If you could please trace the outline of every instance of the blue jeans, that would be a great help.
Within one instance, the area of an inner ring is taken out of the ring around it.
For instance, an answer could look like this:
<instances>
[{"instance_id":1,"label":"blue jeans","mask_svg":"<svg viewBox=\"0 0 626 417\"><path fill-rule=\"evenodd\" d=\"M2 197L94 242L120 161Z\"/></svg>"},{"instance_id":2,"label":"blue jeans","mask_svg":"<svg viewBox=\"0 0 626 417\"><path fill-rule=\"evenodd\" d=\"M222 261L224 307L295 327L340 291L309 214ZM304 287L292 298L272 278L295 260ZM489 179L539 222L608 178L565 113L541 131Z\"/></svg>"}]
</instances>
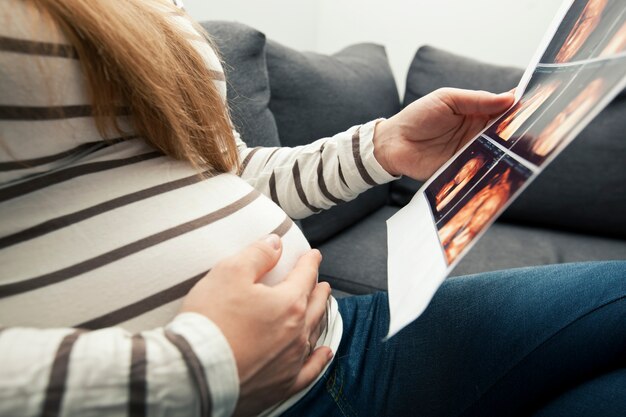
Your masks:
<instances>
[{"instance_id":1,"label":"blue jeans","mask_svg":"<svg viewBox=\"0 0 626 417\"><path fill-rule=\"evenodd\" d=\"M626 262L569 264L510 270L447 279L423 315L389 341L382 341L388 329L388 301L385 293L342 299L339 303L344 325L343 339L331 366L312 390L284 415L291 416L538 416L626 416Z\"/></svg>"}]
</instances>

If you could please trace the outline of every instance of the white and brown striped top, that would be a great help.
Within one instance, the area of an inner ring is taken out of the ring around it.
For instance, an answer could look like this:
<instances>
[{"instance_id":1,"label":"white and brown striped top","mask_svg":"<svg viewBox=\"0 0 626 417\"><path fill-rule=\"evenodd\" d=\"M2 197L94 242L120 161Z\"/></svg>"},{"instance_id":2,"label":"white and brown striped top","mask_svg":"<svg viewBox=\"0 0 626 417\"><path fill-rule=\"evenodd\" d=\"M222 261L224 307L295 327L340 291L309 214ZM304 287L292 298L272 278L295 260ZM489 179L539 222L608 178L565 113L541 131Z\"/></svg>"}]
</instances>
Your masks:
<instances>
[{"instance_id":1,"label":"white and brown striped top","mask_svg":"<svg viewBox=\"0 0 626 417\"><path fill-rule=\"evenodd\" d=\"M183 295L218 261L271 232L282 235L284 251L278 266L264 278L269 284L278 282L310 246L290 218L301 218L352 198L371 186L393 179L374 159L372 139L375 121L298 148L249 148L237 138L242 163L240 172L204 178L189 166L160 154L140 138L102 140L94 124L77 55L58 29L44 22L33 8L21 0L0 0L0 325L0 415L20 416L101 415L204 415L231 415L238 396L238 377L232 353L221 331L209 319L190 313L176 315ZM225 98L226 85L220 63L211 47L200 39L185 16L168 12L171 23L186 33L216 74L216 83ZM329 327L319 342L336 350L342 334L341 320L334 299L329 305ZM296 400L296 396L271 413L277 413Z\"/></svg>"}]
</instances>

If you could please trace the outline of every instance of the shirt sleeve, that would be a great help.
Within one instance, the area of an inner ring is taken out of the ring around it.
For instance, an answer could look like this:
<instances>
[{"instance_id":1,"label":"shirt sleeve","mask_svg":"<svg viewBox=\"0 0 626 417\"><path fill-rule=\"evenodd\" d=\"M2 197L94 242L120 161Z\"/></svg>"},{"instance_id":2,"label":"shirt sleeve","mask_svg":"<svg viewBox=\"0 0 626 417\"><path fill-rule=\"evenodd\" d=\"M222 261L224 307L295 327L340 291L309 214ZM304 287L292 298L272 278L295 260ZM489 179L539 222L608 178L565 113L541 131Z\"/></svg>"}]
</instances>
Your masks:
<instances>
[{"instance_id":1,"label":"shirt sleeve","mask_svg":"<svg viewBox=\"0 0 626 417\"><path fill-rule=\"evenodd\" d=\"M269 197L293 218L303 218L337 204L351 200L364 191L374 186L388 182L397 178L385 171L375 158L373 138L378 119L362 125L356 126L328 138L323 138L305 146L268 148L263 147L249 148L236 133L241 164L238 174L254 187Z\"/></svg>"},{"instance_id":2,"label":"shirt sleeve","mask_svg":"<svg viewBox=\"0 0 626 417\"><path fill-rule=\"evenodd\" d=\"M0 415L14 416L64 415L68 416L99 415L106 416L149 415L188 416L230 416L234 410L239 394L239 383L235 361L227 341L216 325L202 315L183 312L165 327L133 335L119 328L109 328L90 332L67 328L56 329L6 328L0 331Z\"/></svg>"}]
</instances>

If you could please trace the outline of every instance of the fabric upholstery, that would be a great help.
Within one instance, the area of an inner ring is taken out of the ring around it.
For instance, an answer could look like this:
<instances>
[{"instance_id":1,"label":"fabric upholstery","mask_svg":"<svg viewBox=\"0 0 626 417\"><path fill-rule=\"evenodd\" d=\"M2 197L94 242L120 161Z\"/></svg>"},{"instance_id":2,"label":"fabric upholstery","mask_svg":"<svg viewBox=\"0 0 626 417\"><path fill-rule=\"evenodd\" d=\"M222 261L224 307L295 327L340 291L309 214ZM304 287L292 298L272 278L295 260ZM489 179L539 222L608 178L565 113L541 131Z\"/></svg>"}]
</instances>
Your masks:
<instances>
[{"instance_id":1,"label":"fabric upholstery","mask_svg":"<svg viewBox=\"0 0 626 417\"><path fill-rule=\"evenodd\" d=\"M517 85L523 73L522 69L492 65L457 55L429 46L419 48L409 68L403 105L405 107L410 103L435 90L442 87L469 88L497 92L508 91Z\"/></svg>"},{"instance_id":2,"label":"fabric upholstery","mask_svg":"<svg viewBox=\"0 0 626 417\"><path fill-rule=\"evenodd\" d=\"M346 229L332 239L319 246L323 259L320 268L320 280L328 281L333 288L355 294L364 294L387 288L387 253L386 220L398 211L398 207L384 206L353 226Z\"/></svg>"},{"instance_id":3,"label":"fabric upholstery","mask_svg":"<svg viewBox=\"0 0 626 417\"><path fill-rule=\"evenodd\" d=\"M277 129L274 117L269 109L270 89L266 61L265 49L266 39L264 34L246 25L234 22L209 21L200 23L210 35L221 55L228 85L227 96L233 122L242 139L249 147L260 146L280 146Z\"/></svg>"},{"instance_id":4,"label":"fabric upholstery","mask_svg":"<svg viewBox=\"0 0 626 417\"><path fill-rule=\"evenodd\" d=\"M519 267L573 262L626 259L626 241L615 239L578 234L517 225L496 223L488 231L476 245L452 272L451 276L461 275Z\"/></svg>"},{"instance_id":5,"label":"fabric upholstery","mask_svg":"<svg viewBox=\"0 0 626 417\"><path fill-rule=\"evenodd\" d=\"M300 52L281 45L269 39L267 45L267 62L271 88L270 108L275 116L281 142L285 146L295 146L308 143L315 139L329 136L353 126L381 117L388 117L400 110L400 104L396 86L384 47L373 44L359 44L348 47L332 55L325 55L309 52Z\"/></svg>"}]
</instances>

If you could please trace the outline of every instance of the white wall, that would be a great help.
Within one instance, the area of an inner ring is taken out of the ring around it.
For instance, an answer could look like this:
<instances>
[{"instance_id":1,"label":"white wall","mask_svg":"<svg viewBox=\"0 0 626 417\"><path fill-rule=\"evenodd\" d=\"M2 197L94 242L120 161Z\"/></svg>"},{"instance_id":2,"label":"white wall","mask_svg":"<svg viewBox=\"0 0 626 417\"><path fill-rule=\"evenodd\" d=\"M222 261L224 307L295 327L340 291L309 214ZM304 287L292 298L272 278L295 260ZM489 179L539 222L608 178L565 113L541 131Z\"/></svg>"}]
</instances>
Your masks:
<instances>
[{"instance_id":1,"label":"white wall","mask_svg":"<svg viewBox=\"0 0 626 417\"><path fill-rule=\"evenodd\" d=\"M428 44L492 63L522 67L526 66L562 1L556 0L388 0L384 2L373 0L226 0L218 1L196 0L184 0L190 15L199 20L210 19L236 20L256 27L269 37L293 48L331 53L353 43L367 41L379 43L386 46L400 92L404 90L404 83L409 64L417 48L421 45Z\"/></svg>"},{"instance_id":2,"label":"white wall","mask_svg":"<svg viewBox=\"0 0 626 417\"><path fill-rule=\"evenodd\" d=\"M196 20L223 20L238 21L252 26L266 34L267 36L288 46L301 50L316 50L320 3L316 0L184 0L185 7L189 14Z\"/></svg>"},{"instance_id":3,"label":"white wall","mask_svg":"<svg viewBox=\"0 0 626 417\"><path fill-rule=\"evenodd\" d=\"M321 0L322 7L317 46L319 51L330 52L340 46L363 40L378 42L386 46L394 74L402 92L409 64L418 46L427 44L492 63L525 67L563 0L387 0L383 3L375 0Z\"/></svg>"}]
</instances>

